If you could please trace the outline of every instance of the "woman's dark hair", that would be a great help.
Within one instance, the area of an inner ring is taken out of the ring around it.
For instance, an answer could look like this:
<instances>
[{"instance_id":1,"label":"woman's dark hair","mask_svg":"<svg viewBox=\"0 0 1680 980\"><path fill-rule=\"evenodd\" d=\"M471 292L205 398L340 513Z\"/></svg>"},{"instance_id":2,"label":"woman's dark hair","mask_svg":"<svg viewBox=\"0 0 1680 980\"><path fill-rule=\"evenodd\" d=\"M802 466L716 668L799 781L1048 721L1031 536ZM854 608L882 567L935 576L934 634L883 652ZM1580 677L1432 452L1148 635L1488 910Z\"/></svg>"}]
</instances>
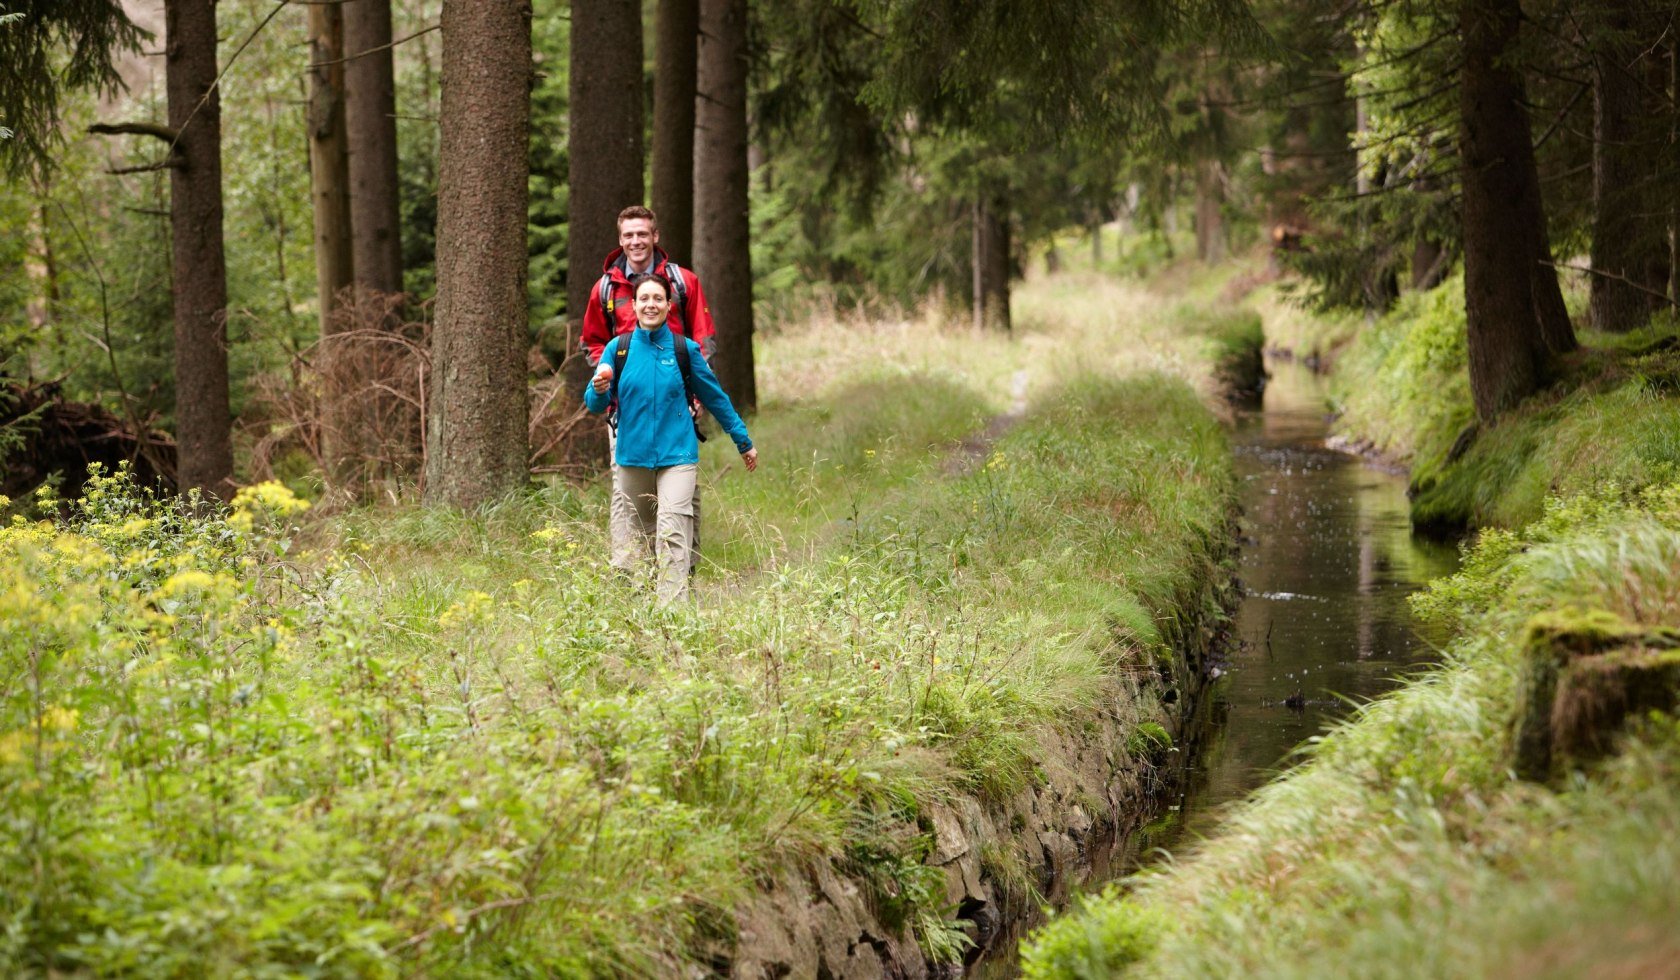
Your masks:
<instances>
[{"instance_id":1,"label":"woman's dark hair","mask_svg":"<svg viewBox=\"0 0 1680 980\"><path fill-rule=\"evenodd\" d=\"M631 275L630 281L633 293L639 293L639 288L643 283L651 281L659 284L663 289L667 302L671 299L673 291L672 284L666 276L658 272L650 271Z\"/></svg>"}]
</instances>

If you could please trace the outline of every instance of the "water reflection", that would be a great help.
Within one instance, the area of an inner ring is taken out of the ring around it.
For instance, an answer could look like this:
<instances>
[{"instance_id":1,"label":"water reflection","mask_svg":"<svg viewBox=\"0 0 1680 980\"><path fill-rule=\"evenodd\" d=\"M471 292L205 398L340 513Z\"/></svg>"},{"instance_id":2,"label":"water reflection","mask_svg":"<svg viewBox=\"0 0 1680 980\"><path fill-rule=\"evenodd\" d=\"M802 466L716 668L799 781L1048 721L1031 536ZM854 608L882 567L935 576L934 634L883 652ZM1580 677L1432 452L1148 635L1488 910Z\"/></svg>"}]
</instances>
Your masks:
<instances>
[{"instance_id":1,"label":"water reflection","mask_svg":"<svg viewBox=\"0 0 1680 980\"><path fill-rule=\"evenodd\" d=\"M1209 731L1190 778L1182 828L1197 836L1210 830L1221 804L1240 798L1286 765L1290 750L1347 713L1350 702L1362 702L1391 689L1404 675L1430 663L1434 649L1416 633L1405 598L1429 579L1453 571L1457 559L1454 547L1412 537L1403 478L1323 446L1328 431L1323 380L1297 364L1277 361L1261 410L1243 419L1234 436L1245 514L1239 574L1247 590L1235 621L1240 640L1214 689Z\"/></svg>"}]
</instances>

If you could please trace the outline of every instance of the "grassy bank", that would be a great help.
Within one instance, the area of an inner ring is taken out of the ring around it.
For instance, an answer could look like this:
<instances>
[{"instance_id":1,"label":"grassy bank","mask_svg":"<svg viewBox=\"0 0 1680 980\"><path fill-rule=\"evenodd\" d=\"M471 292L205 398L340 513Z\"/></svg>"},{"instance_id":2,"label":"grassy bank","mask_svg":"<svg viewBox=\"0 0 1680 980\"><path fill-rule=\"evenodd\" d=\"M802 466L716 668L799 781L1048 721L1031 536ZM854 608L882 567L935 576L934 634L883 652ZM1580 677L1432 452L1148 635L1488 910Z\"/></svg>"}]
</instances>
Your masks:
<instances>
[{"instance_id":1,"label":"grassy bank","mask_svg":"<svg viewBox=\"0 0 1680 980\"><path fill-rule=\"evenodd\" d=\"M40 971L498 975L673 974L729 957L751 898L786 869L829 867L864 889L878 918L932 960L959 957L967 940L950 908L929 811L964 801L991 808L1045 779L1043 745L1090 730L1099 715L1138 729L1163 714L1132 677L1151 673L1222 545L1231 481L1223 434L1187 379L1207 383L1219 328L1192 329L1144 289L1046 279L1023 288L1015 340L944 329L934 322L816 324L774 335L764 346L764 409L754 428L766 465L750 479L715 446L706 455L706 556L693 607L661 611L605 568L605 487L548 485L473 514L405 507L314 520L273 484L219 516L147 501L119 481L99 481L67 520L15 523L0 531L0 652L7 679L0 691L0 961L9 973ZM985 873L1029 893L1022 856L1000 846L983 856ZM1070 317L1049 299L1089 288L1092 316ZM973 436L1022 399L1017 423Z\"/></svg>"},{"instance_id":2,"label":"grassy bank","mask_svg":"<svg viewBox=\"0 0 1680 980\"><path fill-rule=\"evenodd\" d=\"M1121 891L1111 891L1043 931L1027 955L1028 976L1104 976L1130 966L1147 975L1382 976L1493 976L1660 975L1680 956L1672 926L1680 906L1672 885L1680 869L1680 731L1671 710L1680 673L1673 650L1680 638L1680 485L1633 493L1606 488L1556 505L1522 532L1485 535L1458 576L1438 582L1415 602L1422 614L1457 632L1442 669L1365 708L1308 749L1309 761L1260 790L1190 857ZM1524 767L1521 732L1549 729L1553 754L1531 782L1513 774ZM1535 697L1536 676L1555 670L1556 696Z\"/></svg>"}]
</instances>

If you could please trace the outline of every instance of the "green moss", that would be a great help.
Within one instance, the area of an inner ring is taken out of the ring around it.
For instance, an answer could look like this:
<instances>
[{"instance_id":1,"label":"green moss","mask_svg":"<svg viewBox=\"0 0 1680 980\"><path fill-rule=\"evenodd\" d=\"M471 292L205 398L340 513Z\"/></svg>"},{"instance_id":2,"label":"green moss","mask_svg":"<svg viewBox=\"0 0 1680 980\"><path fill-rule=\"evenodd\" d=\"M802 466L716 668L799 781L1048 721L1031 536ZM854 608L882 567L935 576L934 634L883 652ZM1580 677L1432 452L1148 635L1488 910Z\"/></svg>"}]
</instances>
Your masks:
<instances>
[{"instance_id":1,"label":"green moss","mask_svg":"<svg viewBox=\"0 0 1680 980\"><path fill-rule=\"evenodd\" d=\"M1157 760L1174 745L1169 732L1159 723L1147 721L1137 725L1127 738L1126 747L1129 754L1135 757Z\"/></svg>"}]
</instances>

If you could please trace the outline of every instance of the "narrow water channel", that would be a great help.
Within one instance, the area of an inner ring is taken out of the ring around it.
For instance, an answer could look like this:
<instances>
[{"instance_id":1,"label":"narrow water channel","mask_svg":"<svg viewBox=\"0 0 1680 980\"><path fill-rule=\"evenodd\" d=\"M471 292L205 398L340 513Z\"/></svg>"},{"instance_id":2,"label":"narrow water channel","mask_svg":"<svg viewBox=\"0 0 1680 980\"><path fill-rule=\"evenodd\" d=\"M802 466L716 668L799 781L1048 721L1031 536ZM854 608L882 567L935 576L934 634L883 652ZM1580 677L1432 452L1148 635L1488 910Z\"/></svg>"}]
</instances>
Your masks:
<instances>
[{"instance_id":1,"label":"narrow water channel","mask_svg":"<svg viewBox=\"0 0 1680 980\"><path fill-rule=\"evenodd\" d=\"M1186 771L1176 781L1181 793L1164 818L1097 868L1079 890L1098 890L1108 876L1123 875L1159 859L1163 851L1184 854L1216 828L1221 812L1291 764L1293 749L1346 716L1353 706L1381 695L1434 661L1435 649L1416 628L1406 598L1430 580L1457 569L1457 547L1412 536L1405 477L1329 447L1328 401L1324 378L1292 360L1268 359L1269 380L1260 408L1242 412L1232 437L1243 511L1239 572L1244 592L1234 623L1236 637L1219 668ZM997 978L1018 976L1012 943L972 967L970 977Z\"/></svg>"},{"instance_id":2,"label":"narrow water channel","mask_svg":"<svg viewBox=\"0 0 1680 980\"><path fill-rule=\"evenodd\" d=\"M1224 805L1241 798L1288 765L1294 748L1345 716L1352 705L1381 695L1434 659L1434 648L1416 629L1406 598L1429 580L1456 569L1456 547L1412 536L1404 477L1325 446L1329 434L1324 379L1296 362L1273 359L1261 409L1243 415L1233 435L1244 512L1239 574L1245 592L1234 622L1238 639L1212 689L1206 731L1191 767L1171 844L1176 851L1212 830Z\"/></svg>"}]
</instances>

